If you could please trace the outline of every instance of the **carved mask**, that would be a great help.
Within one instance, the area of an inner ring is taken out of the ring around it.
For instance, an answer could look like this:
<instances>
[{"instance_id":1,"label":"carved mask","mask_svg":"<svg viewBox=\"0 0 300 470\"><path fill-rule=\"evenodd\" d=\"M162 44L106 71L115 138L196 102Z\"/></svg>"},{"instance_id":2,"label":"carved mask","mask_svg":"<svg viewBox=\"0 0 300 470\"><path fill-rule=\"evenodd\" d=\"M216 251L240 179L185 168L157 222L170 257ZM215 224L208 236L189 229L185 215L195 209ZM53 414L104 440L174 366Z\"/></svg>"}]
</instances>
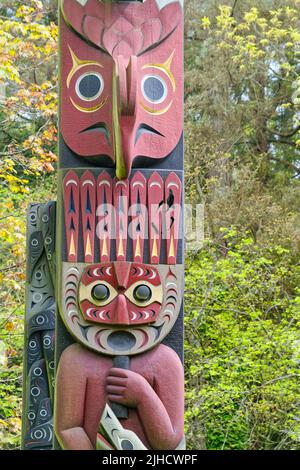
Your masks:
<instances>
[{"instance_id":1,"label":"carved mask","mask_svg":"<svg viewBox=\"0 0 300 470\"><path fill-rule=\"evenodd\" d=\"M146 324L155 322L157 318L162 303L163 293L160 277L156 268L137 263L119 262L113 263L105 263L92 265L85 268L81 280L79 291L79 302L82 314L87 321L108 324L125 325Z\"/></svg>"},{"instance_id":2,"label":"carved mask","mask_svg":"<svg viewBox=\"0 0 300 470\"><path fill-rule=\"evenodd\" d=\"M103 354L114 355L132 355L146 351L162 341L172 328L179 314L182 298L181 265L159 265L155 266L146 264L122 262L107 263L88 265L84 263L63 263L63 290L66 294L62 298L62 317L68 330L83 344L91 349Z\"/></svg>"}]
</instances>

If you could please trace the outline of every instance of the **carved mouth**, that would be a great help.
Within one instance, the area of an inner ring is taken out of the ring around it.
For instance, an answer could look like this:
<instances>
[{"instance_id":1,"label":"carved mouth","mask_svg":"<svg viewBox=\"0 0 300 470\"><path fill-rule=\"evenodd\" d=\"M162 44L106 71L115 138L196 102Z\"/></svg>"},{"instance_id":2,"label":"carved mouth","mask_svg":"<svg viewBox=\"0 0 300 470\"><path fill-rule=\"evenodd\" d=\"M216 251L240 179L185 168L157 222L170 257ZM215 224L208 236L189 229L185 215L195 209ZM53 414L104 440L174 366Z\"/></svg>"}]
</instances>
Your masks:
<instances>
[{"instance_id":1,"label":"carved mouth","mask_svg":"<svg viewBox=\"0 0 300 470\"><path fill-rule=\"evenodd\" d=\"M93 125L86 128L81 131L80 130L80 134L84 133L93 132L101 132L105 137L108 144L110 144L110 141L109 132L105 124L101 122L100 122L93 124Z\"/></svg>"},{"instance_id":2,"label":"carved mouth","mask_svg":"<svg viewBox=\"0 0 300 470\"><path fill-rule=\"evenodd\" d=\"M140 137L144 134L151 134L158 135L164 137L166 137L165 136L155 129L150 126L146 124L141 124L138 129L136 133L135 140L135 144L136 144Z\"/></svg>"}]
</instances>

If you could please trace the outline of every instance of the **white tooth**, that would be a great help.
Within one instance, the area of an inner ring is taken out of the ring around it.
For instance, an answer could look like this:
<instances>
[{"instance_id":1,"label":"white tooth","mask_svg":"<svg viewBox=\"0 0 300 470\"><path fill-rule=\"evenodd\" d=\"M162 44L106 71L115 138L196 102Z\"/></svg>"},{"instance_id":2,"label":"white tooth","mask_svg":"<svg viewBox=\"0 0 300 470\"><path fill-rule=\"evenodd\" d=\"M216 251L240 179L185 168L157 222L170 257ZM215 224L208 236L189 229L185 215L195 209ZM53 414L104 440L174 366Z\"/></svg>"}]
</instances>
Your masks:
<instances>
[{"instance_id":1,"label":"white tooth","mask_svg":"<svg viewBox=\"0 0 300 470\"><path fill-rule=\"evenodd\" d=\"M88 308L86 312L87 316L91 318L92 318L92 314L91 314L94 309L95 308Z\"/></svg>"},{"instance_id":2,"label":"white tooth","mask_svg":"<svg viewBox=\"0 0 300 470\"><path fill-rule=\"evenodd\" d=\"M151 274L153 275L149 277L149 279L153 279L157 276L156 275L155 271L151 270L153 274Z\"/></svg>"},{"instance_id":3,"label":"white tooth","mask_svg":"<svg viewBox=\"0 0 300 470\"><path fill-rule=\"evenodd\" d=\"M105 312L105 310L104 310L100 312L99 315L101 319L105 320L105 318L103 316Z\"/></svg>"},{"instance_id":4,"label":"white tooth","mask_svg":"<svg viewBox=\"0 0 300 470\"><path fill-rule=\"evenodd\" d=\"M149 312L147 311L142 312L145 314L145 320L147 320L149 316Z\"/></svg>"}]
</instances>

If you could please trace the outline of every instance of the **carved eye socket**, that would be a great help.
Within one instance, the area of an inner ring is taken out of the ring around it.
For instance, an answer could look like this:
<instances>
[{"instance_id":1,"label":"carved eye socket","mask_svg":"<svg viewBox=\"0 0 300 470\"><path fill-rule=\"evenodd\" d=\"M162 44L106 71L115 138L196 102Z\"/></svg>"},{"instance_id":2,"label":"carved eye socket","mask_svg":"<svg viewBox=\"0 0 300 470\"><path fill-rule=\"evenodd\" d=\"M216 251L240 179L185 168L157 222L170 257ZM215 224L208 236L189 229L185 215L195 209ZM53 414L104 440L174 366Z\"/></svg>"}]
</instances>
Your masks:
<instances>
[{"instance_id":1,"label":"carved eye socket","mask_svg":"<svg viewBox=\"0 0 300 470\"><path fill-rule=\"evenodd\" d=\"M104 301L108 299L110 295L110 292L108 287L104 284L101 284L101 283L94 286L91 293L94 300L100 301Z\"/></svg>"},{"instance_id":2,"label":"carved eye socket","mask_svg":"<svg viewBox=\"0 0 300 470\"><path fill-rule=\"evenodd\" d=\"M140 285L135 287L133 294L134 299L139 302L146 302L150 300L152 295L151 288L146 285L142 284Z\"/></svg>"},{"instance_id":3,"label":"carved eye socket","mask_svg":"<svg viewBox=\"0 0 300 470\"><path fill-rule=\"evenodd\" d=\"M142 93L145 99L150 102L155 104L159 104L163 102L167 96L168 90L167 86L165 82L160 76L156 75L147 75L142 78L141 87Z\"/></svg>"},{"instance_id":4,"label":"carved eye socket","mask_svg":"<svg viewBox=\"0 0 300 470\"><path fill-rule=\"evenodd\" d=\"M94 100L100 96L104 88L104 82L102 77L99 73L93 72L87 72L79 77L76 82L76 87L75 85L76 92L79 98L86 101L90 101Z\"/></svg>"}]
</instances>

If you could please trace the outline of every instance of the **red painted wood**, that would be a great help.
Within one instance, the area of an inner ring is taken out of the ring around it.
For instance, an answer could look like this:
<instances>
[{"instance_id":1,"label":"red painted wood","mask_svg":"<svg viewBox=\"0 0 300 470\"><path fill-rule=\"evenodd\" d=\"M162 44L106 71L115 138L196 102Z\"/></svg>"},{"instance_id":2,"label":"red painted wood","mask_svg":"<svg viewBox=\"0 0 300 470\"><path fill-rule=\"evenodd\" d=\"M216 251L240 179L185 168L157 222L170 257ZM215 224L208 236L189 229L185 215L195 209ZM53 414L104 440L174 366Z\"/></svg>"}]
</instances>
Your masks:
<instances>
[{"instance_id":1,"label":"red painted wood","mask_svg":"<svg viewBox=\"0 0 300 470\"><path fill-rule=\"evenodd\" d=\"M130 228L130 234L132 238L133 250L133 261L142 263L144 255L144 243L147 230L146 219L147 187L146 179L141 172L137 172L130 181L130 205L131 203L130 212L131 217Z\"/></svg>"},{"instance_id":2,"label":"red painted wood","mask_svg":"<svg viewBox=\"0 0 300 470\"><path fill-rule=\"evenodd\" d=\"M151 264L158 264L160 259L161 242L162 228L162 216L164 196L164 183L161 177L157 172L153 172L148 181L148 218L149 224L148 228L149 238L149 256Z\"/></svg>"},{"instance_id":3,"label":"red painted wood","mask_svg":"<svg viewBox=\"0 0 300 470\"><path fill-rule=\"evenodd\" d=\"M162 294L157 294L157 288L161 286L162 282L159 273L157 269L141 263L131 263L124 261L118 261L108 263L89 265L85 268L82 277L81 282L85 287L86 294L81 297L79 301L81 311L83 315L89 322L105 324L128 325L140 325L153 323L157 320L161 306L162 298ZM94 301L89 286L93 286L98 283L105 283L109 290L109 296L106 302L100 302ZM134 289L146 283L152 291L152 296L149 302L139 302L134 296Z\"/></svg>"},{"instance_id":4,"label":"red painted wood","mask_svg":"<svg viewBox=\"0 0 300 470\"><path fill-rule=\"evenodd\" d=\"M128 216L129 194L129 184L128 180L124 180L118 181L115 177L114 182L113 193L113 197L115 212L115 219L116 253L116 257L117 261L122 261L126 260L126 256L128 233Z\"/></svg>"},{"instance_id":5,"label":"red painted wood","mask_svg":"<svg viewBox=\"0 0 300 470\"><path fill-rule=\"evenodd\" d=\"M76 262L78 259L78 247L79 225L79 179L77 175L74 171L68 171L64 179L63 184L63 188L65 228L66 233L67 253L67 261L72 262Z\"/></svg>"},{"instance_id":6,"label":"red painted wood","mask_svg":"<svg viewBox=\"0 0 300 470\"><path fill-rule=\"evenodd\" d=\"M97 226L96 233L99 240L100 252L100 261L105 262L110 260L110 253L111 241L113 233L113 221L114 213L112 203L112 199L113 185L111 176L105 171L99 175L97 182Z\"/></svg>"},{"instance_id":7,"label":"red painted wood","mask_svg":"<svg viewBox=\"0 0 300 470\"><path fill-rule=\"evenodd\" d=\"M63 8L65 20L80 35L76 34L62 22L61 31L62 52L64 59L62 63L62 104L61 123L63 136L69 147L79 155L88 156L105 155L115 160L113 142L114 130L121 131L123 159L129 176L134 158L140 156L156 159L164 158L175 148L181 136L183 127L183 110L182 37L183 31L181 6L179 2L172 2L159 10L155 0L147 0L143 3L138 2L126 3L103 3L96 0L88 0L84 6L73 0L63 0ZM104 84L103 91L99 97L92 101L85 102L76 95L76 81L85 72L94 72L102 74ZM160 99L154 100L145 93L145 82L151 76L165 90ZM118 75L117 92L118 107L120 111L119 122L113 121L112 114L112 82L114 73ZM76 51L80 60L92 62L82 66L68 79L73 65L69 47ZM107 131L91 129L99 123ZM78 111L70 99L82 108ZM98 49L91 46L89 42L97 45ZM80 34L86 41L81 40Z\"/></svg>"},{"instance_id":8,"label":"red painted wood","mask_svg":"<svg viewBox=\"0 0 300 470\"><path fill-rule=\"evenodd\" d=\"M178 176L172 171L167 177L165 181L165 212L166 234L167 262L167 264L176 264L178 241L180 235L179 231L181 215L181 182Z\"/></svg>"},{"instance_id":9,"label":"red painted wood","mask_svg":"<svg viewBox=\"0 0 300 470\"><path fill-rule=\"evenodd\" d=\"M90 263L94 261L94 251L95 229L96 203L96 181L94 176L91 171L85 171L80 180L80 188L81 210L82 230L83 240L83 244L84 262Z\"/></svg>"},{"instance_id":10,"label":"red painted wood","mask_svg":"<svg viewBox=\"0 0 300 470\"><path fill-rule=\"evenodd\" d=\"M57 375L56 415L56 432L65 450L94 450L95 446L99 424L99 419L108 400L129 406L129 416L123 426L136 433L148 449L175 449L183 437L184 411L184 377L182 365L176 353L170 348L161 344L145 354L131 356L130 370L115 368L111 357L97 354L75 343L65 349L61 357ZM113 387L117 387L121 383L119 394L113 394ZM79 423L84 422L84 426L74 428L74 422ZM156 384L155 391L150 384Z\"/></svg>"},{"instance_id":11,"label":"red painted wood","mask_svg":"<svg viewBox=\"0 0 300 470\"><path fill-rule=\"evenodd\" d=\"M131 55L139 55L153 45L164 40L174 29L178 24L182 15L181 4L175 1L160 9L155 0L145 0L143 3L139 2L117 2L111 3L99 2L99 0L88 0L85 5L81 5L75 0L62 0L62 9L65 20L82 36L109 53L114 56L123 55L125 49Z\"/></svg>"}]
</instances>

